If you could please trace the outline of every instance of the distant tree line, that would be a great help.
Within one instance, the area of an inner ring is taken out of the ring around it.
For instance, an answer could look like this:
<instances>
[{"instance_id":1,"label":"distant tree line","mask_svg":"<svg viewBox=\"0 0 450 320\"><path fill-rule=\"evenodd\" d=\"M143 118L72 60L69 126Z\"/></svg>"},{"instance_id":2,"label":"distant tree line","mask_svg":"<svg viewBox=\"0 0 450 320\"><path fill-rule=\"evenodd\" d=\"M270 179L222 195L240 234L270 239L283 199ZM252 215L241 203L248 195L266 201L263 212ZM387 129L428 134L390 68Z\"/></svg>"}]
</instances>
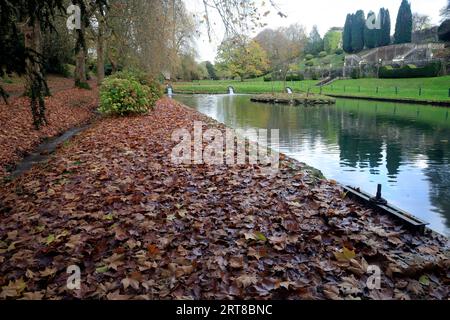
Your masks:
<instances>
[{"instance_id":1,"label":"distant tree line","mask_svg":"<svg viewBox=\"0 0 450 320\"><path fill-rule=\"evenodd\" d=\"M250 1L232 0L202 0L205 8L201 14L193 14L187 9L184 0L135 0L131 1L115 0L22 0L10 1L0 0L0 78L15 75L23 76L25 81L25 94L29 97L34 126L38 129L48 124L46 118L45 97L51 94L46 79L46 72L55 72L65 75L73 73L74 84L81 88L88 89L89 71L95 72L100 85L105 76L123 69L140 69L150 77L160 77L168 75L180 75L187 78L215 76L211 65L199 64L195 61L194 42L199 33L198 26L203 23L210 36L212 24L209 19L210 12L215 11L218 15L227 34L231 35L255 28L264 27L263 16L257 9L264 7L269 10L279 10L273 2L267 3L263 0ZM7 102L8 94L0 82L0 99ZM67 19L75 23L73 30L67 30ZM283 12L278 12L279 16L284 16ZM74 71L69 71L73 65Z\"/></svg>"}]
</instances>

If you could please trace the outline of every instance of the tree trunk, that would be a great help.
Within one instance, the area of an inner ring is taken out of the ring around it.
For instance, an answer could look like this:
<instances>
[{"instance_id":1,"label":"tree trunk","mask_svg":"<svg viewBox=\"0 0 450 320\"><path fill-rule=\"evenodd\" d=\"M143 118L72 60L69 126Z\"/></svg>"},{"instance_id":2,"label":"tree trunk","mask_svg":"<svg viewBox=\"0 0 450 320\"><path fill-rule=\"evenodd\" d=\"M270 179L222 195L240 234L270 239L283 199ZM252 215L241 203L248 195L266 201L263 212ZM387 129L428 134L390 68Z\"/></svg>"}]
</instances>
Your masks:
<instances>
[{"instance_id":1,"label":"tree trunk","mask_svg":"<svg viewBox=\"0 0 450 320\"><path fill-rule=\"evenodd\" d=\"M75 79L75 85L79 87L83 87L87 82L86 69L86 51L84 47L80 46L79 50L76 56L76 60ZM81 25L81 30L78 30L78 32L82 33L84 36L85 32L85 26L83 22Z\"/></svg>"},{"instance_id":2,"label":"tree trunk","mask_svg":"<svg viewBox=\"0 0 450 320\"><path fill-rule=\"evenodd\" d=\"M103 81L105 77L105 70L104 66L105 54L104 49L105 45L104 32L104 22L100 20L99 23L98 27L97 44L97 84L100 86Z\"/></svg>"},{"instance_id":3,"label":"tree trunk","mask_svg":"<svg viewBox=\"0 0 450 320\"><path fill-rule=\"evenodd\" d=\"M111 64L111 71L112 73L116 73L118 70L118 64L114 59L111 54L110 56L109 54L109 61Z\"/></svg>"},{"instance_id":4,"label":"tree trunk","mask_svg":"<svg viewBox=\"0 0 450 320\"><path fill-rule=\"evenodd\" d=\"M86 61L85 49L81 48L76 57L75 81L76 86L79 86L87 82L86 69Z\"/></svg>"},{"instance_id":5,"label":"tree trunk","mask_svg":"<svg viewBox=\"0 0 450 320\"><path fill-rule=\"evenodd\" d=\"M39 21L37 19L33 25L25 24L22 30L25 37L24 42L25 49L27 53L25 62L26 66L26 94L31 98L31 109L33 118L33 122L36 128L39 129L41 125L47 124L45 113L45 104L44 97L50 93L43 74L41 61L42 57L41 38L41 30Z\"/></svg>"}]
</instances>

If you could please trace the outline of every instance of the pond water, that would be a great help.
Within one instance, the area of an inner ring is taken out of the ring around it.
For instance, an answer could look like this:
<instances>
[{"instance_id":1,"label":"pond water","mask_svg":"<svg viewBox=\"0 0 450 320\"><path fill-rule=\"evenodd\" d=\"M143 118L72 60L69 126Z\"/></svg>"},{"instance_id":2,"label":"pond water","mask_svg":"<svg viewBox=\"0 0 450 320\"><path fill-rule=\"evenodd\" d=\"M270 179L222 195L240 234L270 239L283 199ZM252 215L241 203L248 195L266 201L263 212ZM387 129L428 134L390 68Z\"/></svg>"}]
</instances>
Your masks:
<instances>
[{"instance_id":1,"label":"pond water","mask_svg":"<svg viewBox=\"0 0 450 320\"><path fill-rule=\"evenodd\" d=\"M335 106L301 107L252 103L249 95L176 95L175 99L235 129L280 129L280 144L276 149L298 160L321 170L327 178L336 180L343 184L360 187L364 190L374 194L378 183L383 184L383 196L391 203L430 223L430 228L450 238L450 109L419 105L338 99Z\"/></svg>"}]
</instances>

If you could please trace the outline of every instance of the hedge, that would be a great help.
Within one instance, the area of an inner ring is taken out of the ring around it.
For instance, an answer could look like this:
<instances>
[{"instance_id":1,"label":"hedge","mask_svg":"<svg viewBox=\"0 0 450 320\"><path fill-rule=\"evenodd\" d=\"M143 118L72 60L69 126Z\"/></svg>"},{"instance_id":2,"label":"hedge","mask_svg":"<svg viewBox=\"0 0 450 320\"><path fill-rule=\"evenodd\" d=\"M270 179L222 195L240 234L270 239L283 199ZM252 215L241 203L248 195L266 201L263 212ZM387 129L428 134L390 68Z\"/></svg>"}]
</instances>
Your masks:
<instances>
[{"instance_id":1,"label":"hedge","mask_svg":"<svg viewBox=\"0 0 450 320\"><path fill-rule=\"evenodd\" d=\"M391 66L387 66L380 68L379 78L408 78L431 77L437 77L441 70L441 61L434 61L423 67L417 67L411 64L403 66L399 68L395 68Z\"/></svg>"},{"instance_id":2,"label":"hedge","mask_svg":"<svg viewBox=\"0 0 450 320\"><path fill-rule=\"evenodd\" d=\"M303 81L304 79L304 75L302 74L288 74L286 77L286 81ZM273 81L272 80L272 76L270 75L268 75L264 77L264 81L267 82ZM280 79L277 81L281 81L284 79Z\"/></svg>"},{"instance_id":3,"label":"hedge","mask_svg":"<svg viewBox=\"0 0 450 320\"><path fill-rule=\"evenodd\" d=\"M303 74L289 74L288 76L287 74L286 81L303 81L304 79L304 78Z\"/></svg>"}]
</instances>

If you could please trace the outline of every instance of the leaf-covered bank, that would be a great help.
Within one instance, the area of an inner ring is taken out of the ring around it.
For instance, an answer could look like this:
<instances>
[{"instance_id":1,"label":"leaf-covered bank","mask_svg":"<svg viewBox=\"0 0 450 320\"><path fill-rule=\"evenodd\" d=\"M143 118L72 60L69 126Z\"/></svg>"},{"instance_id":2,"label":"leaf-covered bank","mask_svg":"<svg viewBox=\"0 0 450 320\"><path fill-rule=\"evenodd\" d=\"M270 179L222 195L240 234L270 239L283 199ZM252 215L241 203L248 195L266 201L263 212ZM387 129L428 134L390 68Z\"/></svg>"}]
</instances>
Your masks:
<instances>
[{"instance_id":1,"label":"leaf-covered bank","mask_svg":"<svg viewBox=\"0 0 450 320\"><path fill-rule=\"evenodd\" d=\"M174 144L170 137L176 128L193 128L193 121L202 121L210 127L225 130L224 126L167 98L160 101L154 111L145 116L103 119L54 154L47 164L38 166L17 180L3 186L0 193L0 298L9 299L186 299L447 299L449 295L448 270L448 239L432 234L424 237L412 234L386 216L381 216L349 200L335 183L309 175L306 166L282 156L279 172L274 178L260 174L256 166L178 166L169 161ZM67 267L77 264L81 270L81 290L72 291L67 288ZM369 290L373 266L381 267L381 290Z\"/></svg>"},{"instance_id":2,"label":"leaf-covered bank","mask_svg":"<svg viewBox=\"0 0 450 320\"><path fill-rule=\"evenodd\" d=\"M49 82L53 96L46 98L48 125L39 130L35 130L32 120L32 115L30 110L28 98L24 97L14 97L10 99L9 105L0 100L0 181L8 175L7 169L11 169L19 161L26 155L34 150L38 144L47 138L55 137L72 128L86 123L93 116L93 112L98 105L98 91L93 83L93 90L88 90L78 89L73 87L73 80L61 78L52 78ZM17 86L16 92L23 92L23 86Z\"/></svg>"}]
</instances>

